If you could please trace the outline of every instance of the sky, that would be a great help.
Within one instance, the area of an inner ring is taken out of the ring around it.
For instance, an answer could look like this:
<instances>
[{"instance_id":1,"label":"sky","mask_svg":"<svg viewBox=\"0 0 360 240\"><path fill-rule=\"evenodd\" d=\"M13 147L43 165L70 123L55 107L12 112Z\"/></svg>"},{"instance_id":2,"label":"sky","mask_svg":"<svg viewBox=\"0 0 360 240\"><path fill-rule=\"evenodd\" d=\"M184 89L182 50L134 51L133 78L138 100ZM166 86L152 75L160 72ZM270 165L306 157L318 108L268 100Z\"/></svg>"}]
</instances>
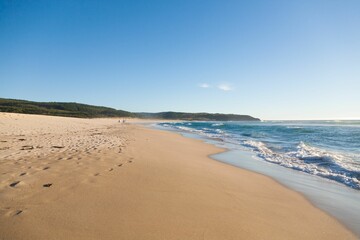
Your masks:
<instances>
[{"instance_id":1,"label":"sky","mask_svg":"<svg viewBox=\"0 0 360 240\"><path fill-rule=\"evenodd\" d=\"M221 1L204 0L122 1L88 1L65 0L42 1L0 0L0 97L41 101L77 102L111 107L134 112L151 112L170 111L226 113L246 114L266 120L277 119L360 119L360 0L311 0L291 1L287 0Z\"/></svg>"}]
</instances>

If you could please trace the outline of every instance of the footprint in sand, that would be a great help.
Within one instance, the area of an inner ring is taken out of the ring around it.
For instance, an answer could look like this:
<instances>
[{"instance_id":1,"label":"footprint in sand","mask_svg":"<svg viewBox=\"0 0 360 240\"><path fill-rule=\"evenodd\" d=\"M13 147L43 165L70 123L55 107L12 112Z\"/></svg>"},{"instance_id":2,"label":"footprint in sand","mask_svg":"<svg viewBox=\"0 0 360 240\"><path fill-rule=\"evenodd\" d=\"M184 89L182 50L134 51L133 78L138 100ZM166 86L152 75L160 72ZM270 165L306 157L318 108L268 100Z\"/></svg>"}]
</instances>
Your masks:
<instances>
[{"instance_id":1,"label":"footprint in sand","mask_svg":"<svg viewBox=\"0 0 360 240\"><path fill-rule=\"evenodd\" d=\"M48 167L44 167L43 170L46 170L50 168L51 167L46 166Z\"/></svg>"},{"instance_id":2,"label":"footprint in sand","mask_svg":"<svg viewBox=\"0 0 360 240\"><path fill-rule=\"evenodd\" d=\"M113 168L111 168L107 171L113 171Z\"/></svg>"},{"instance_id":3,"label":"footprint in sand","mask_svg":"<svg viewBox=\"0 0 360 240\"><path fill-rule=\"evenodd\" d=\"M19 185L20 181L16 181L14 182L9 185L11 187L15 187L18 183Z\"/></svg>"},{"instance_id":4,"label":"footprint in sand","mask_svg":"<svg viewBox=\"0 0 360 240\"><path fill-rule=\"evenodd\" d=\"M19 175L19 176L23 176L27 174L28 173L24 172Z\"/></svg>"},{"instance_id":5,"label":"footprint in sand","mask_svg":"<svg viewBox=\"0 0 360 240\"><path fill-rule=\"evenodd\" d=\"M15 216L19 215L24 211L22 210L17 210L14 215Z\"/></svg>"},{"instance_id":6,"label":"footprint in sand","mask_svg":"<svg viewBox=\"0 0 360 240\"><path fill-rule=\"evenodd\" d=\"M119 164L116 166L120 167L124 164Z\"/></svg>"},{"instance_id":7,"label":"footprint in sand","mask_svg":"<svg viewBox=\"0 0 360 240\"><path fill-rule=\"evenodd\" d=\"M34 147L30 145L24 145L26 146L21 146L23 147L19 150L30 150L34 149Z\"/></svg>"},{"instance_id":8,"label":"footprint in sand","mask_svg":"<svg viewBox=\"0 0 360 240\"><path fill-rule=\"evenodd\" d=\"M101 174L99 173L95 173L94 176L99 176Z\"/></svg>"}]
</instances>

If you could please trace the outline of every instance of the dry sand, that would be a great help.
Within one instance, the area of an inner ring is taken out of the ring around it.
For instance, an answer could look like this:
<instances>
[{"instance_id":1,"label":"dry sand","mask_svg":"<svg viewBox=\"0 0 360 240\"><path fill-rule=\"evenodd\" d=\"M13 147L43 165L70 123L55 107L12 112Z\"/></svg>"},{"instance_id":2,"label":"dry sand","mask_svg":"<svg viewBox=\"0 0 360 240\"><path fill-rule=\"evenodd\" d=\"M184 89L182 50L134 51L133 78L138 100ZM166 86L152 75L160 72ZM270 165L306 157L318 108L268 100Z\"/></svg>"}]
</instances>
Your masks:
<instances>
[{"instance_id":1,"label":"dry sand","mask_svg":"<svg viewBox=\"0 0 360 240\"><path fill-rule=\"evenodd\" d=\"M0 113L0 239L222 239L355 239L356 237L334 219L316 208L299 194L286 188L267 177L211 160L206 156L223 150L197 140L185 138L176 134L147 128L131 124L119 124L116 119L82 119L29 115Z\"/></svg>"}]
</instances>

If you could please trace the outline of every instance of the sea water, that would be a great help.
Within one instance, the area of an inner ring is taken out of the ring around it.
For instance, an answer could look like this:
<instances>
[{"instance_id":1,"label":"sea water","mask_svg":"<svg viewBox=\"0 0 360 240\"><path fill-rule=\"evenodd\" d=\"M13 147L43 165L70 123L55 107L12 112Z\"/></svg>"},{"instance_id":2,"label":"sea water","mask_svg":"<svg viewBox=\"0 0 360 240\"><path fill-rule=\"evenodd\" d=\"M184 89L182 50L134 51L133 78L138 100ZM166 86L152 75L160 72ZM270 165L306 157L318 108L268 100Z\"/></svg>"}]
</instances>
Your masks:
<instances>
[{"instance_id":1,"label":"sea water","mask_svg":"<svg viewBox=\"0 0 360 240\"><path fill-rule=\"evenodd\" d=\"M339 220L360 237L360 121L276 121L254 122L165 122L157 124L158 128L179 132L186 136L198 138L229 150L224 153L213 155L212 158L232 165L270 176L281 183L303 194L314 204Z\"/></svg>"},{"instance_id":2,"label":"sea water","mask_svg":"<svg viewBox=\"0 0 360 240\"><path fill-rule=\"evenodd\" d=\"M184 122L160 123L162 127L172 128L187 132L195 133L216 140L230 143L241 149L254 152L258 156L265 161L320 177L330 179L355 189L360 190L360 121L268 121L264 122Z\"/></svg>"}]
</instances>

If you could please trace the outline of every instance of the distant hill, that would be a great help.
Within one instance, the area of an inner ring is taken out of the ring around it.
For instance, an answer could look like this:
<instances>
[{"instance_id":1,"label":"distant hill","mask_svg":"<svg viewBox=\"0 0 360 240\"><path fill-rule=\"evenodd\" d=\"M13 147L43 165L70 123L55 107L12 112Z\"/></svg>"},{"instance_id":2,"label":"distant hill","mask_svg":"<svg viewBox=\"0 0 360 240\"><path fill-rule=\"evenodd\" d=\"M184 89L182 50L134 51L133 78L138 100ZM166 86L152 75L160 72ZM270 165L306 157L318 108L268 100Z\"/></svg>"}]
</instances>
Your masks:
<instances>
[{"instance_id":1,"label":"distant hill","mask_svg":"<svg viewBox=\"0 0 360 240\"><path fill-rule=\"evenodd\" d=\"M88 118L107 117L135 117L147 119L185 120L214 121L258 121L261 120L247 115L225 114L197 113L168 112L152 113L135 113L106 107L89 105L85 104L66 102L38 102L22 100L0 98L0 112L6 112L30 114L48 115L70 117Z\"/></svg>"},{"instance_id":2,"label":"distant hill","mask_svg":"<svg viewBox=\"0 0 360 240\"><path fill-rule=\"evenodd\" d=\"M216 114L208 113L194 113L172 112L161 112L159 113L137 113L137 115L143 118L150 118L165 119L171 120L173 119L184 120L211 121L260 121L260 119L252 117L248 115L227 114L223 114L215 113Z\"/></svg>"},{"instance_id":3,"label":"distant hill","mask_svg":"<svg viewBox=\"0 0 360 240\"><path fill-rule=\"evenodd\" d=\"M109 117L136 117L136 115L130 112L115 109L106 107L88 105L84 104L74 103L52 102L37 102L22 100L6 99L0 98L0 112L8 112L19 113L32 114L49 115L58 116L73 117L86 118Z\"/></svg>"}]
</instances>

